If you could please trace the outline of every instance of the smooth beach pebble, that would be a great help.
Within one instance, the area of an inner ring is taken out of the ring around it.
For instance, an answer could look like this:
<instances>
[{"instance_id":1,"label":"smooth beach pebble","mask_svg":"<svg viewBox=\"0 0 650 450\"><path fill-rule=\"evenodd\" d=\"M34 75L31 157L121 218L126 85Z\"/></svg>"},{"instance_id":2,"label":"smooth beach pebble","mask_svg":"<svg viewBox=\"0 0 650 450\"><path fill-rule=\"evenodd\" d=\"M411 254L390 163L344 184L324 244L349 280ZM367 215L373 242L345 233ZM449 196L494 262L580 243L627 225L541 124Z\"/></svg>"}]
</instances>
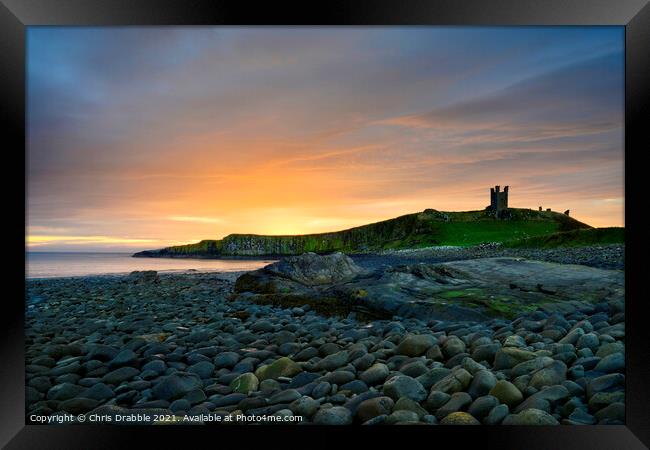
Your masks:
<instances>
[{"instance_id":1,"label":"smooth beach pebble","mask_svg":"<svg viewBox=\"0 0 650 450\"><path fill-rule=\"evenodd\" d=\"M293 298L289 288L280 299L249 290L261 279L246 275L193 272L80 277L28 280L25 337L27 414L100 413L114 416L128 412L166 415L207 414L214 416L274 416L292 423L335 425L419 424L426 425L487 425L624 424L625 415L625 340L624 301L618 290L599 300L557 302L513 313L501 302L485 317L470 308L459 310L457 318L450 309L441 316L372 314L372 310L316 301L302 290ZM362 305L386 291L372 286L372 282L404 283L399 295L412 295L419 283L440 283L439 288L449 290L447 301L479 295L477 290L464 291L454 284L464 275L452 266L442 269L435 264L444 261L477 261L476 257L510 256L581 263L598 260L597 274L609 274L619 252L615 247L576 250L562 255L555 250L485 248L440 250L436 257L426 250L355 258L309 256L304 265L287 263L293 278L264 279L278 288L295 286L288 281L327 290L332 283L353 284L358 276L365 284L354 291L354 301ZM506 293L543 295L550 287L505 286ZM582 264L579 269L583 275L593 268ZM403 308L389 298L387 307ZM480 270L480 262L472 262L471 270Z\"/></svg>"}]
</instances>

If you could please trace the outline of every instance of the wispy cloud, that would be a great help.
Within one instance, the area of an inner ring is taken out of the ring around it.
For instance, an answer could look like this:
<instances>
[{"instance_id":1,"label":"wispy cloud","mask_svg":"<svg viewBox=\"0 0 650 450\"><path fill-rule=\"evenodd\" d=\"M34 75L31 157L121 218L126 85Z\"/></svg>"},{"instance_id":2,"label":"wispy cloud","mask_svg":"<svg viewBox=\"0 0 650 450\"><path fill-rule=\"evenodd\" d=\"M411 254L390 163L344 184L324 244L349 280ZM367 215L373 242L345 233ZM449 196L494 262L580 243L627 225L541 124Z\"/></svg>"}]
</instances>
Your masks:
<instances>
[{"instance_id":1,"label":"wispy cloud","mask_svg":"<svg viewBox=\"0 0 650 450\"><path fill-rule=\"evenodd\" d=\"M86 236L44 235L26 235L26 244L30 247L44 246L53 244L74 245L103 244L142 244L156 242L152 239L147 239L129 238L105 236Z\"/></svg>"},{"instance_id":2,"label":"wispy cloud","mask_svg":"<svg viewBox=\"0 0 650 450\"><path fill-rule=\"evenodd\" d=\"M205 223L212 224L223 223L224 221L219 218L209 217L187 216L170 216L169 220L182 222L186 222Z\"/></svg>"},{"instance_id":3,"label":"wispy cloud","mask_svg":"<svg viewBox=\"0 0 650 450\"><path fill-rule=\"evenodd\" d=\"M622 224L623 203L601 201L623 197L623 27L411 28L119 28L36 28L28 29L28 219L30 236L73 236L102 239L66 240L97 249L111 239L145 237L159 244L226 235L233 232L284 233L329 231L427 208L470 209L485 207L485 192L490 184L511 184L513 205L536 207L540 202L594 224ZM61 240L33 241L31 245L54 246ZM129 241L123 245L152 245Z\"/></svg>"}]
</instances>

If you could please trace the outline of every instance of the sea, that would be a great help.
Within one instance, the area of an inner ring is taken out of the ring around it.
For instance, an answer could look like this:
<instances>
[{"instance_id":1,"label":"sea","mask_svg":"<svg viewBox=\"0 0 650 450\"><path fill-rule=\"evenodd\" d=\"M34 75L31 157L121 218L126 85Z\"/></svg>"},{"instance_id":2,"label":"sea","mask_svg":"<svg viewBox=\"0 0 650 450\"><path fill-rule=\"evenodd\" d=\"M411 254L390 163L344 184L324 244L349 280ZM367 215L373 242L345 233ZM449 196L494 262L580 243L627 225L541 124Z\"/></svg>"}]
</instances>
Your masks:
<instances>
[{"instance_id":1,"label":"sea","mask_svg":"<svg viewBox=\"0 0 650 450\"><path fill-rule=\"evenodd\" d=\"M71 252L26 252L26 278L33 279L41 278L72 277L95 275L126 274L138 270L155 270L161 273L185 272L190 270L202 272L227 272L255 270L277 261L272 259L201 259L179 258L133 258L130 253L93 253Z\"/></svg>"}]
</instances>

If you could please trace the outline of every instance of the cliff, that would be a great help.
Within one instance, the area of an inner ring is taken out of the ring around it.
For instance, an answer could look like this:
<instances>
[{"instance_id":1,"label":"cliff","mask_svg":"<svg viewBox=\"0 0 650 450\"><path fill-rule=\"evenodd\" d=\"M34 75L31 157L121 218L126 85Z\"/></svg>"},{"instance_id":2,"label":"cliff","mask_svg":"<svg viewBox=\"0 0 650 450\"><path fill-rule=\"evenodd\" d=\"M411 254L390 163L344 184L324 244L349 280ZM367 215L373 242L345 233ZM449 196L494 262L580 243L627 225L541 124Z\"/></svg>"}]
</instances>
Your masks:
<instances>
[{"instance_id":1,"label":"cliff","mask_svg":"<svg viewBox=\"0 0 650 450\"><path fill-rule=\"evenodd\" d=\"M592 228L562 213L509 208L507 218L495 219L488 210L461 212L442 212L431 209L375 223L335 232L301 235L275 236L248 234L231 234L220 240L204 240L197 243L140 252L132 255L136 257L177 257L210 258L225 256L272 256L295 255L310 252L323 254L338 251L346 253L372 253L380 250L423 247L441 245L469 246L487 242L504 242L514 239L519 239L578 229Z\"/></svg>"}]
</instances>

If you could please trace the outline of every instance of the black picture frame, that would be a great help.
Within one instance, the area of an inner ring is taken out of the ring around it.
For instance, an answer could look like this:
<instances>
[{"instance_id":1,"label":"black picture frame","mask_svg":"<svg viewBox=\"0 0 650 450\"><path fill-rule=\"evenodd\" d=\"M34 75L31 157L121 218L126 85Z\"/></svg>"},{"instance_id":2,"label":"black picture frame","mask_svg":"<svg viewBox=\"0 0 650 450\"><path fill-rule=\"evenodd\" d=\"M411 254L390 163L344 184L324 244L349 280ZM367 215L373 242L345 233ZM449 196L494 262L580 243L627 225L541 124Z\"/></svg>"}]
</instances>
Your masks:
<instances>
[{"instance_id":1,"label":"black picture frame","mask_svg":"<svg viewBox=\"0 0 650 450\"><path fill-rule=\"evenodd\" d=\"M272 444L312 447L315 443L342 446L341 432L358 435L362 439L379 437L387 447L392 438L395 445L457 445L461 440L481 447L541 449L642 449L650 445L650 391L647 386L650 375L650 349L647 319L643 312L643 303L647 298L644 279L647 226L643 223L645 175L644 152L650 149L650 134L646 120L650 102L650 6L647 0L433 0L426 1L368 0L332 0L317 3L305 2L300 6L270 2L255 4L239 0L2 0L0 6L0 87L2 91L2 123L5 127L3 188L6 214L3 221L10 236L4 248L10 262L4 270L5 288L1 314L0 407L0 444L10 449L33 448L132 448L145 443L153 449L152 438L170 444L173 440L194 446L205 439L211 445L225 445L224 439L235 433L248 447L252 438L262 438ZM24 274L25 242L19 235L24 232L26 187L25 154L25 39L27 26L42 25L104 26L115 25L208 25L222 25L618 25L625 26L626 53L625 120L626 329L626 425L571 427L384 427L370 431L367 426L342 429L311 427L228 427L133 427L102 425L73 425L51 426L25 425L23 324L24 320Z\"/></svg>"}]
</instances>

